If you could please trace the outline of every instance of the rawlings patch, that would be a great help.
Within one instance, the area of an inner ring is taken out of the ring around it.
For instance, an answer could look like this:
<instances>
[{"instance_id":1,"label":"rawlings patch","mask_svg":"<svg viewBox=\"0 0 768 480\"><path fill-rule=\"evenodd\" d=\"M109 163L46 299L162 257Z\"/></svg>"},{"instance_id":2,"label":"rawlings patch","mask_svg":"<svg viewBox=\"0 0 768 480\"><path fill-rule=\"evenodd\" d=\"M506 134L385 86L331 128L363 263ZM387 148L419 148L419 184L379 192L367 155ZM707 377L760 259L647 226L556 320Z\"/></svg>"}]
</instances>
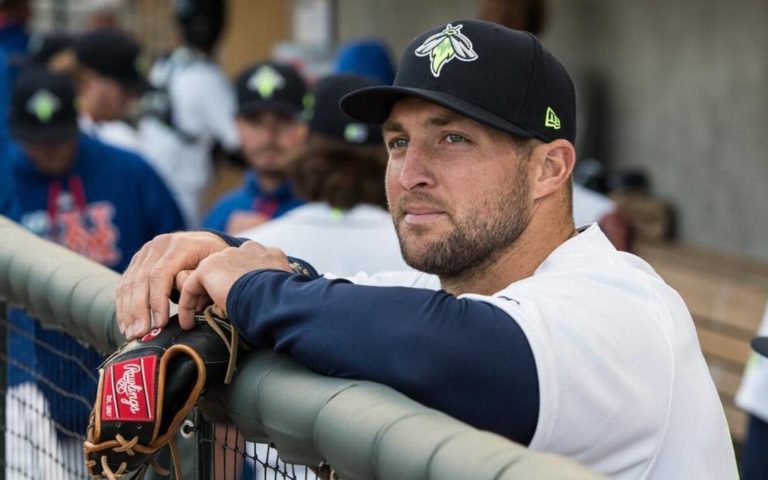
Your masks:
<instances>
[{"instance_id":1,"label":"rawlings patch","mask_svg":"<svg viewBox=\"0 0 768 480\"><path fill-rule=\"evenodd\" d=\"M110 365L105 372L101 413L103 421L153 421L155 417L156 394L154 385L157 357L151 355L123 361Z\"/></svg>"}]
</instances>

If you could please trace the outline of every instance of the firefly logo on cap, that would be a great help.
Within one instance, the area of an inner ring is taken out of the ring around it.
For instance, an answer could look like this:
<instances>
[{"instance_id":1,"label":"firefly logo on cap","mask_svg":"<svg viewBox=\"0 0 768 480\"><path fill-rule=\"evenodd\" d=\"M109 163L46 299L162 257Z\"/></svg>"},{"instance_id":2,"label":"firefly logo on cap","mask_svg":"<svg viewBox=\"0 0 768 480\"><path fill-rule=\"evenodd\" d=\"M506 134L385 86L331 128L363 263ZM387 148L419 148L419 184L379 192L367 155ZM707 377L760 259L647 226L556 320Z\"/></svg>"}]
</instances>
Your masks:
<instances>
[{"instance_id":1,"label":"firefly logo on cap","mask_svg":"<svg viewBox=\"0 0 768 480\"><path fill-rule=\"evenodd\" d=\"M467 62L476 60L479 57L473 49L472 41L460 32L464 25L458 24L455 26L448 24L443 31L428 38L415 50L415 54L420 57L429 56L430 60L430 68L433 76L438 77L444 65L455 58Z\"/></svg>"},{"instance_id":2,"label":"firefly logo on cap","mask_svg":"<svg viewBox=\"0 0 768 480\"><path fill-rule=\"evenodd\" d=\"M269 99L273 96L275 91L284 87L286 82L284 77L275 69L268 65L266 65L259 68L249 79L247 85L249 89L257 91L262 98Z\"/></svg>"},{"instance_id":3,"label":"firefly logo on cap","mask_svg":"<svg viewBox=\"0 0 768 480\"><path fill-rule=\"evenodd\" d=\"M558 130L561 128L561 122L551 107L547 107L545 121L545 126Z\"/></svg>"},{"instance_id":4,"label":"firefly logo on cap","mask_svg":"<svg viewBox=\"0 0 768 480\"><path fill-rule=\"evenodd\" d=\"M61 105L60 100L53 94L47 90L38 90L27 102L26 108L29 113L36 116L41 123L48 123Z\"/></svg>"}]
</instances>

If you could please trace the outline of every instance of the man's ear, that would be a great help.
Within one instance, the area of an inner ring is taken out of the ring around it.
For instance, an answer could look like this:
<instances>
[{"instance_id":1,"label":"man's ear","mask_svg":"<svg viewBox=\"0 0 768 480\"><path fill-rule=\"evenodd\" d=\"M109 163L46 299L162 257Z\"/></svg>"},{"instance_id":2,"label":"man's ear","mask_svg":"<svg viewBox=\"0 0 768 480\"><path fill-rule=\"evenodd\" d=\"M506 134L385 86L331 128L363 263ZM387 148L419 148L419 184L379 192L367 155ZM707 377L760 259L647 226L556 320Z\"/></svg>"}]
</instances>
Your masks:
<instances>
[{"instance_id":1,"label":"man's ear","mask_svg":"<svg viewBox=\"0 0 768 480\"><path fill-rule=\"evenodd\" d=\"M537 145L531 155L531 161L535 162L534 169L534 175L531 192L534 200L546 197L568 186L575 163L575 149L569 141L563 139L559 139L549 143Z\"/></svg>"}]
</instances>

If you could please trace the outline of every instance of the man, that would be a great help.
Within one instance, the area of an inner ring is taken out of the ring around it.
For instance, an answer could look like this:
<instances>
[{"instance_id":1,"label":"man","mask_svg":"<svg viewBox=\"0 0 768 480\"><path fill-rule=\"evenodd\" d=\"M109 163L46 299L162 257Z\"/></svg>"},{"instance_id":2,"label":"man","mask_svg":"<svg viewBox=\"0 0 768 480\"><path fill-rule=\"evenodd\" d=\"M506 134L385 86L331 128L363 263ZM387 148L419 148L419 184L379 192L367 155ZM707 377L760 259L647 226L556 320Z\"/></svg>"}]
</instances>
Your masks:
<instances>
[{"instance_id":1,"label":"man","mask_svg":"<svg viewBox=\"0 0 768 480\"><path fill-rule=\"evenodd\" d=\"M378 272L408 270L400 252L398 241L390 216L386 209L386 196L383 182L386 165L386 155L379 127L353 120L339 109L339 102L343 96L357 89L379 84L365 77L347 74L330 76L323 79L313 88L312 96L314 100L309 122L310 136L306 146L292 161L291 176L298 196L309 202L280 217L254 229L243 232L242 236L266 245L275 245L312 264L319 273L330 272L339 276L350 276L362 271Z\"/></svg>"},{"instance_id":2,"label":"man","mask_svg":"<svg viewBox=\"0 0 768 480\"><path fill-rule=\"evenodd\" d=\"M130 110L148 85L144 77L145 59L138 43L121 31L110 29L102 29L82 34L74 43L74 50L77 61L77 69L76 73L78 104L80 112L80 128L85 132L107 143L136 152L142 152L137 130L126 121L130 116Z\"/></svg>"},{"instance_id":3,"label":"man","mask_svg":"<svg viewBox=\"0 0 768 480\"><path fill-rule=\"evenodd\" d=\"M132 338L168 321L168 297L174 284L180 291L180 323L189 328L193 312L210 301L226 309L229 318L255 346L285 352L322 374L365 379L387 384L421 402L484 430L490 430L534 449L562 454L617 479L733 479L738 477L724 413L702 355L690 315L680 297L639 258L616 250L596 225L575 231L571 209L571 177L575 156L575 91L567 71L532 35L481 21L465 20L443 25L419 36L405 49L393 87L372 87L352 93L342 101L342 110L359 121L382 122L389 158L386 180L388 199L405 260L411 267L434 275L416 273L358 276L350 280L313 279L293 273L283 252L251 242L241 242L207 232L160 237L141 249L118 287L117 316L120 327Z\"/></svg>"},{"instance_id":4,"label":"man","mask_svg":"<svg viewBox=\"0 0 768 480\"><path fill-rule=\"evenodd\" d=\"M237 106L236 123L242 151L250 168L242 187L228 194L218 201L203 221L203 227L234 233L253 228L294 208L303 203L295 197L288 179L291 155L303 146L306 140L307 128L301 117L306 89L304 81L296 70L289 66L271 62L264 62L245 68L236 79Z\"/></svg>"},{"instance_id":5,"label":"man","mask_svg":"<svg viewBox=\"0 0 768 480\"><path fill-rule=\"evenodd\" d=\"M35 69L19 75L11 99L10 134L19 145L8 158L14 197L0 212L35 233L117 271L124 270L132 256L144 242L159 234L185 228L181 215L164 183L144 161L129 152L114 148L81 134L78 130L73 87L68 76ZM75 458L81 458L81 443L77 435L87 423L90 407L83 399L92 399L96 392L96 368L101 360L97 352L83 346L64 332L48 330L18 310L9 316L8 369L9 400L7 441L15 453L7 458L9 471L25 472L36 478L63 478L64 474L55 474L62 466L74 464L55 453L59 448ZM51 444L51 432L58 435L58 443ZM53 429L47 419L55 421ZM38 406L44 397L45 406Z\"/></svg>"},{"instance_id":6,"label":"man","mask_svg":"<svg viewBox=\"0 0 768 480\"><path fill-rule=\"evenodd\" d=\"M154 64L149 73L149 80L154 90L143 99L144 115L139 124L139 135L146 156L169 187L191 227L199 225L202 197L213 176L213 149L217 144L230 153L238 149L237 133L232 120L235 109L234 97L229 81L212 58L225 24L225 4L223 0L187 0L173 2L175 19L184 44Z\"/></svg>"}]
</instances>

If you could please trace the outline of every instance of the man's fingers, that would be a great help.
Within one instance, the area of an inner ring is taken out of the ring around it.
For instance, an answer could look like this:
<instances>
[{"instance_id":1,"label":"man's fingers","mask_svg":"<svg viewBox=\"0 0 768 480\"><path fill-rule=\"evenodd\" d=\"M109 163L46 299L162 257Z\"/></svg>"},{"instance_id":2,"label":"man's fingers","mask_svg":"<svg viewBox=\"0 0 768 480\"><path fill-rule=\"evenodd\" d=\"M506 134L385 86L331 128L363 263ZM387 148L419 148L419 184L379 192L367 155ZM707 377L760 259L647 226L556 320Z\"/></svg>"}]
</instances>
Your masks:
<instances>
[{"instance_id":1,"label":"man's fingers","mask_svg":"<svg viewBox=\"0 0 768 480\"><path fill-rule=\"evenodd\" d=\"M125 336L127 328L130 324L131 308L131 298L133 286L133 281L135 277L136 271L148 253L147 247L141 249L133 256L129 265L123 274L119 283L116 289L116 298L115 302L116 314L119 330Z\"/></svg>"},{"instance_id":2,"label":"man's fingers","mask_svg":"<svg viewBox=\"0 0 768 480\"><path fill-rule=\"evenodd\" d=\"M199 270L195 270L185 280L180 293L180 299L178 305L178 316L180 325L185 329L191 329L194 325L194 315L201 309L201 305L205 305L210 302L207 294L203 286L200 281L201 278Z\"/></svg>"}]
</instances>

